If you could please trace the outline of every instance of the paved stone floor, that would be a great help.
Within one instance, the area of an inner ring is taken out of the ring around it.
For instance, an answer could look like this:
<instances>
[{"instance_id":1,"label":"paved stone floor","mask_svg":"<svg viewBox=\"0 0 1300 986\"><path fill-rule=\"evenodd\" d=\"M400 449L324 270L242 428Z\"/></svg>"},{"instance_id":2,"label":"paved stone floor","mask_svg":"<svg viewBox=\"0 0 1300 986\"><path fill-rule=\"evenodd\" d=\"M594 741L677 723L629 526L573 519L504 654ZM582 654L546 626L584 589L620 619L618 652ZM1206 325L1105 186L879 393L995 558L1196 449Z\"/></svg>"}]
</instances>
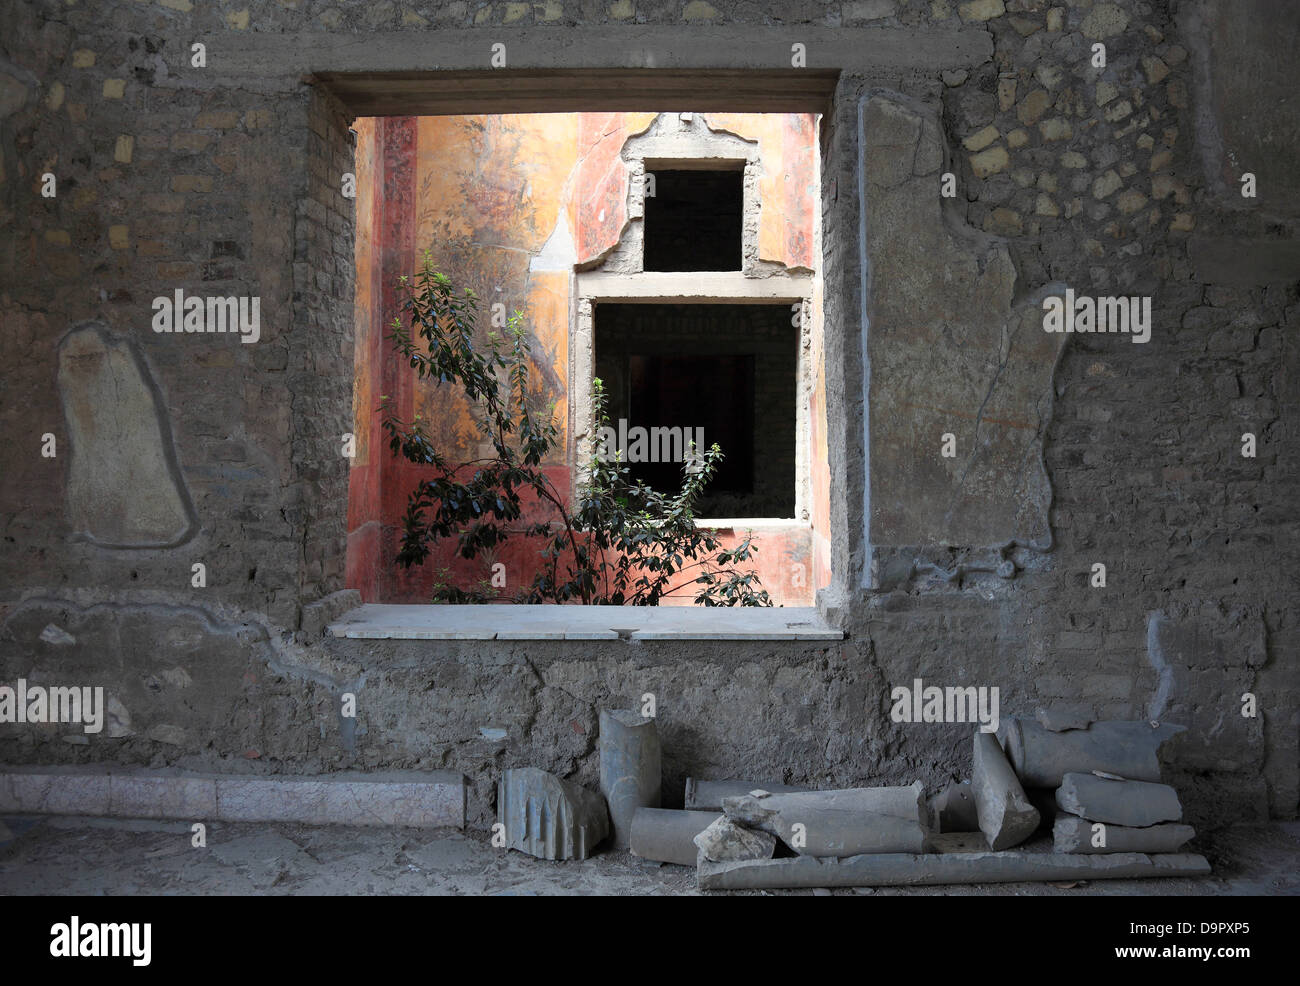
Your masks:
<instances>
[{"instance_id":1,"label":"paved stone floor","mask_svg":"<svg viewBox=\"0 0 1300 986\"><path fill-rule=\"evenodd\" d=\"M491 847L485 833L257 824L209 824L206 849L191 848L189 824L55 817L36 819L0 819L0 894L142 895L643 895L696 894L694 868L648 863L624 853L608 852L583 862L548 862ZM1033 884L838 890L834 894L1189 895L1300 895L1300 823L1277 823L1266 826L1236 826L1197 843L1215 868L1210 878L1102 881L1065 886ZM824 890L788 892L828 895Z\"/></svg>"}]
</instances>

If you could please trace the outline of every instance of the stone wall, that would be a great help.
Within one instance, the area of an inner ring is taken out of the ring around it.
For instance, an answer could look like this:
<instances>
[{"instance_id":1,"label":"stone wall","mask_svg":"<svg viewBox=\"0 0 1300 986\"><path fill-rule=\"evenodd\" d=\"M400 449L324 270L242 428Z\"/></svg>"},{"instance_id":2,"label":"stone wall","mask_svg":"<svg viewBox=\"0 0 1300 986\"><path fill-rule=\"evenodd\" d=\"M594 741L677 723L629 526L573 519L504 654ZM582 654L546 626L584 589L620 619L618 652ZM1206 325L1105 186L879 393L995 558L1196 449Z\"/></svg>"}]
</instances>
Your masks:
<instances>
[{"instance_id":1,"label":"stone wall","mask_svg":"<svg viewBox=\"0 0 1300 986\"><path fill-rule=\"evenodd\" d=\"M807 43L810 68L850 66L821 125L825 357L833 582L822 603L850 634L839 653L777 644L753 654L727 644L662 649L651 665L701 669L666 716L673 775L751 773L819 783L920 778L932 786L969 771L968 726L891 723L889 687L913 681L999 686L1004 716L1063 698L1105 716L1164 718L1189 725L1170 771L1199 823L1295 814L1300 781L1297 720L1297 388L1296 108L1284 100L1298 25L1287 2L793 1L773 12L726 0L511 3L42 2L16 4L0 52L0 343L4 372L0 675L109 685L129 717L128 733L63 743L55 731L4 732L0 758L18 762L210 763L227 770L327 771L354 764L461 768L482 785L496 767L530 762L593 779L588 723L600 703L625 700L642 681L577 652L477 646L471 659L441 647L427 676L413 654L393 654L407 679L381 688L384 656L339 652L296 632L301 607L340 585L346 473L337 443L351 416L351 203L332 192L351 159L344 119L304 72L430 67L396 62L460 32L442 66L465 67L497 37L543 39L511 64L616 65L620 48L586 42L576 29L648 47L657 66L783 68L792 42ZM95 339L98 383L135 377L157 400L124 403L115 427L147 446L141 461L176 463L140 478L73 483L84 388L61 397L60 347ZM1043 293L1150 295L1152 341L1136 346L1126 336L1041 336L1032 318ZM153 333L150 302L176 290L261 297L261 340ZM122 542L92 537L96 483L121 504L138 497L193 506L195 529ZM396 698L420 686L451 711L492 694L483 712L520 717L502 754L473 747L469 712L452 732ZM799 747L715 743L714 733L748 737L767 716ZM343 684L358 689L365 729L335 714ZM77 638L72 645L39 639L51 622ZM1258 696L1259 717L1240 715L1244 692ZM487 681L524 682L517 691L482 692ZM207 42L207 68L192 65L193 42ZM939 197L942 174L955 176L957 196ZM1244 432L1257 436L1255 458L1240 455ZM1095 43L1107 45L1106 68L1089 63ZM957 456L941 456L941 434L955 435ZM1241 196L1243 173L1256 175L1256 197ZM45 172L57 178L57 197L40 195ZM56 436L58 456L41 456L44 434ZM1093 564L1106 565L1106 587L1093 586ZM570 32L547 48L547 27Z\"/></svg>"}]
</instances>

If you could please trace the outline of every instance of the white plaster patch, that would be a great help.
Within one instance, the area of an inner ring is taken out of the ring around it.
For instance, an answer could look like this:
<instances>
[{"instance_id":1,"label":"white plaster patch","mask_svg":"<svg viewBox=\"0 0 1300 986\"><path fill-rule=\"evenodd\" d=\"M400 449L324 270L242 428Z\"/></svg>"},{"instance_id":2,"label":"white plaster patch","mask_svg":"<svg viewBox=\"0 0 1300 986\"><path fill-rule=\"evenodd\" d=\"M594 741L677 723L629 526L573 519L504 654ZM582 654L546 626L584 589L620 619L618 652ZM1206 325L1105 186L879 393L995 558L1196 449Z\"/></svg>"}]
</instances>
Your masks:
<instances>
[{"instance_id":1,"label":"white plaster patch","mask_svg":"<svg viewBox=\"0 0 1300 986\"><path fill-rule=\"evenodd\" d=\"M564 210L560 209L555 227L542 249L530 262L529 271L571 271L576 263L576 251Z\"/></svg>"}]
</instances>

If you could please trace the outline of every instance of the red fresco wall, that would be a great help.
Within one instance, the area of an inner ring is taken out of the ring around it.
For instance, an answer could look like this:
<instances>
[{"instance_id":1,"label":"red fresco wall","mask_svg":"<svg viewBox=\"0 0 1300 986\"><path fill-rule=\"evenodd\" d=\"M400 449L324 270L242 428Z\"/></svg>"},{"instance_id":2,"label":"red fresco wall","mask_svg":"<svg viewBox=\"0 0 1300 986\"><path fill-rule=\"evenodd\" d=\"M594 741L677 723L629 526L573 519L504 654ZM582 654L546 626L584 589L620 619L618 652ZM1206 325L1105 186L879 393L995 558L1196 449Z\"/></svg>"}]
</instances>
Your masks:
<instances>
[{"instance_id":1,"label":"red fresco wall","mask_svg":"<svg viewBox=\"0 0 1300 986\"><path fill-rule=\"evenodd\" d=\"M475 459L478 430L467 402L447 388L420 381L395 358L384 333L401 306L400 275L415 273L427 248L436 268L480 297L479 325L487 327L493 302L524 311L532 352L530 375L538 402L553 405L564 443L545 470L559 491L568 496L573 455L567 421L572 269L531 270L531 263L547 245L581 264L615 246L625 227L628 175L620 154L626 140L654 123L653 112L362 119L357 121L356 357L354 410L357 445L350 482L347 584L360 590L366 602L429 602L434 585L444 578L463 588L490 577L493 562L506 565L505 599L532 580L539 544L517 536L492 555L471 561L454 558L454 541L435 546L433 556L419 569L404 570L395 565L407 495L424 471L392 456L383 440L376 409L387 394L405 420L419 413L442 450ZM758 141L765 170L761 180L760 257L811 270L815 235L815 121L809 116L711 114L709 124ZM810 605L814 589L829 582L829 566L818 560L817 542L829 542L825 532L799 526L756 531L759 548L755 567L778 604ZM813 447L825 467L824 425L814 422ZM814 467L813 486L825 496L825 476ZM738 533L723 531L724 544L734 544ZM825 510L814 507L814 519L825 523Z\"/></svg>"}]
</instances>

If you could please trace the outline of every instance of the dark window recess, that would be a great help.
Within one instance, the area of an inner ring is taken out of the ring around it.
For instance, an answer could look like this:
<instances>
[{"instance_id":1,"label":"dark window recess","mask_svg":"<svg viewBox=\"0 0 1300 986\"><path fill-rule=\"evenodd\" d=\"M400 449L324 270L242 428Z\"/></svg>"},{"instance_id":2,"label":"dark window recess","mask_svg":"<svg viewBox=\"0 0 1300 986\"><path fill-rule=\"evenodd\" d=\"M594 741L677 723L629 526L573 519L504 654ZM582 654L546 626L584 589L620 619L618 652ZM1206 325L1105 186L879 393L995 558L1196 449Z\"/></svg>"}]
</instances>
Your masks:
<instances>
[{"instance_id":1,"label":"dark window recess","mask_svg":"<svg viewBox=\"0 0 1300 986\"><path fill-rule=\"evenodd\" d=\"M717 443L726 456L697 506L698 517L794 517L796 415L797 331L791 326L788 306L742 304L690 305L598 303L595 310L595 365L606 391L609 424L633 477L665 493L680 489L685 463L671 455L702 436L704 449ZM639 434L643 443L638 450L634 444Z\"/></svg>"},{"instance_id":2,"label":"dark window recess","mask_svg":"<svg viewBox=\"0 0 1300 986\"><path fill-rule=\"evenodd\" d=\"M685 356L628 355L628 369L631 405L628 416L629 426L640 425L647 429L648 439L656 439L654 451L662 452L666 442L671 448L676 439L675 432L652 429L682 429L682 447L702 436L701 452L716 442L727 454L708 487L710 493L752 494L754 486L754 446L753 423L754 356L746 354ZM681 461L631 463L632 476L663 492L680 488L683 465Z\"/></svg>"},{"instance_id":3,"label":"dark window recess","mask_svg":"<svg viewBox=\"0 0 1300 986\"><path fill-rule=\"evenodd\" d=\"M648 271L740 271L742 266L743 171L653 170L655 195L644 198L644 269Z\"/></svg>"}]
</instances>

